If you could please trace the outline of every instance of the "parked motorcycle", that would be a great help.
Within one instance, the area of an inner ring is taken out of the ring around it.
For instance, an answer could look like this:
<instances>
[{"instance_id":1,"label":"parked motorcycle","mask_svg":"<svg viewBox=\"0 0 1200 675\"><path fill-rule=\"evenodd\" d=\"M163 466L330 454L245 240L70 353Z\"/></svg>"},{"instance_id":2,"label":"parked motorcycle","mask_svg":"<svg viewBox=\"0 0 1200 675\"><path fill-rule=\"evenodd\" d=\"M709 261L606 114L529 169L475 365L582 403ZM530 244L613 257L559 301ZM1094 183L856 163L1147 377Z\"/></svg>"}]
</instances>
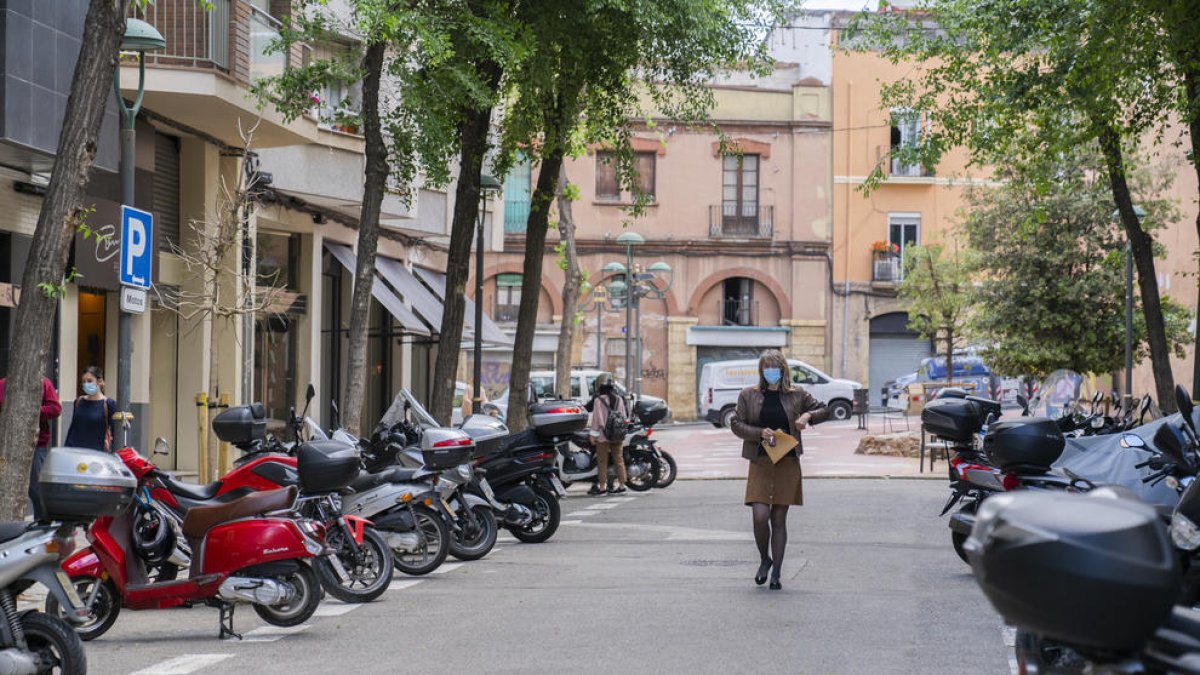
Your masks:
<instances>
[{"instance_id":1,"label":"parked motorcycle","mask_svg":"<svg viewBox=\"0 0 1200 675\"><path fill-rule=\"evenodd\" d=\"M0 673L7 675L39 675L45 673L86 674L87 663L82 640L70 623L87 621L88 612L75 587L62 571L59 564L74 550L74 530L79 524L100 516L110 515L127 508L132 499L136 481L115 459L105 453L73 448L52 448L47 455L40 477L40 493L48 518L41 522L0 522ZM36 583L46 586L54 603L52 612L17 611L16 598Z\"/></svg>"},{"instance_id":2,"label":"parked motorcycle","mask_svg":"<svg viewBox=\"0 0 1200 675\"><path fill-rule=\"evenodd\" d=\"M588 480L595 481L598 471L595 440L587 430L572 434L570 443L561 443L557 449L556 467L558 477L566 487L575 482ZM657 484L660 474L660 462L657 454L643 442L633 440L635 427L631 426L622 450L626 473L626 487L637 492L647 491ZM606 484L611 485L617 478L615 465L610 463L607 468Z\"/></svg>"},{"instance_id":3,"label":"parked motorcycle","mask_svg":"<svg viewBox=\"0 0 1200 675\"><path fill-rule=\"evenodd\" d=\"M122 608L138 610L207 604L220 608L220 637L235 636L232 617L237 604L251 604L261 619L278 626L298 625L313 615L322 595L319 581L309 562L332 553L325 545L325 526L296 512L297 487L250 493L227 501L205 504L198 501L187 509L177 532L171 520L149 550L137 532L133 506L111 516L99 517L88 530L89 546L75 553L61 565L87 607L88 620L76 629L85 641L106 633L116 620ZM161 487L168 477L129 447L118 454L136 477L141 501L155 503L155 495L171 494ZM345 458L325 455L319 447L302 448L297 470L301 485L319 485ZM186 579L151 577L150 571L163 559L181 561L185 551L197 553L190 557ZM47 603L47 612L57 613L57 599L52 596ZM176 545L181 538L187 549Z\"/></svg>"}]
</instances>

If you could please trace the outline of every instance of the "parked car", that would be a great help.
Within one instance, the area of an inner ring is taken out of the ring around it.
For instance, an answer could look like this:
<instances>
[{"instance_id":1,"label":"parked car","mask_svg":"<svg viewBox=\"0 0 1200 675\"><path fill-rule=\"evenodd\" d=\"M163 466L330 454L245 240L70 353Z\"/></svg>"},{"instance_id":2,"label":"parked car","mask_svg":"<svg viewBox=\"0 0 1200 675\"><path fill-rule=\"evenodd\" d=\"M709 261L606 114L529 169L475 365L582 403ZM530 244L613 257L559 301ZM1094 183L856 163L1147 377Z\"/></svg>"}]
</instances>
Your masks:
<instances>
[{"instance_id":1,"label":"parked car","mask_svg":"<svg viewBox=\"0 0 1200 675\"><path fill-rule=\"evenodd\" d=\"M946 365L944 357L931 357L923 359L914 379L902 386L889 388L887 406L907 410L909 414L919 414L925 402L931 399L950 379L954 386L967 388L972 395L991 397L993 382L998 380L991 370L979 357L971 355L955 355L953 363L953 375L948 378Z\"/></svg>"},{"instance_id":2,"label":"parked car","mask_svg":"<svg viewBox=\"0 0 1200 675\"><path fill-rule=\"evenodd\" d=\"M530 373L530 383L533 388L533 395L539 399L552 395L585 403L590 399L594 390L594 382L597 376L604 371L589 369L585 370L573 370L571 374L570 392L554 392L555 371L534 371ZM507 414L509 390L505 389L500 395L485 404L485 410L490 406L496 410L500 419L505 419ZM652 403L665 402L663 399L643 393L642 400ZM627 395L623 385L618 382L614 384L619 395ZM668 408L667 421L672 418Z\"/></svg>"},{"instance_id":3,"label":"parked car","mask_svg":"<svg viewBox=\"0 0 1200 675\"><path fill-rule=\"evenodd\" d=\"M698 415L718 427L728 427L732 419L741 390L756 383L758 379L758 361L753 359L711 362L703 366L698 385ZM830 419L843 420L851 418L853 391L862 387L860 383L844 379L834 378L806 363L795 359L788 359L794 383L802 386L815 397L827 404L830 410Z\"/></svg>"}]
</instances>

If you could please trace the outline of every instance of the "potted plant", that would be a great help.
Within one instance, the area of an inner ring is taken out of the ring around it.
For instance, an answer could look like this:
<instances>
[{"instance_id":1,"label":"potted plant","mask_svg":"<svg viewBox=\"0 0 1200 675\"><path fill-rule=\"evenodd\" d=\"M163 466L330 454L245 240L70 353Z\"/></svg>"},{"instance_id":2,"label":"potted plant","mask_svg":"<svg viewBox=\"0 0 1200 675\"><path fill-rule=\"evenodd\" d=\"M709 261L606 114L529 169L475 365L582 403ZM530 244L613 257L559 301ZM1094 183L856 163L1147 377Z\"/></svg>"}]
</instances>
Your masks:
<instances>
[{"instance_id":1,"label":"potted plant","mask_svg":"<svg viewBox=\"0 0 1200 675\"><path fill-rule=\"evenodd\" d=\"M347 133L358 134L359 122L357 113L342 108L335 112L333 120L333 129Z\"/></svg>"},{"instance_id":2,"label":"potted plant","mask_svg":"<svg viewBox=\"0 0 1200 675\"><path fill-rule=\"evenodd\" d=\"M886 241L880 240L871 243L871 250L876 258L880 259L898 257L900 252L900 248L898 244Z\"/></svg>"}]
</instances>

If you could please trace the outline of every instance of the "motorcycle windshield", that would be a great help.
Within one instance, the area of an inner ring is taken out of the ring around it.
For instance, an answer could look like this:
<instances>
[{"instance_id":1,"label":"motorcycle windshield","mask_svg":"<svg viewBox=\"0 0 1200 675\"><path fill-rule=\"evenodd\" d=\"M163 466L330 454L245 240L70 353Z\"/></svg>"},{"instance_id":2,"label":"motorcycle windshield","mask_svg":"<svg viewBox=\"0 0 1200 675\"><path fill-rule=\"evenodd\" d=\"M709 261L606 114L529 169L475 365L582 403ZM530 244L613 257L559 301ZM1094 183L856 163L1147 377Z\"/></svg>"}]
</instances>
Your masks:
<instances>
[{"instance_id":1,"label":"motorcycle windshield","mask_svg":"<svg viewBox=\"0 0 1200 675\"><path fill-rule=\"evenodd\" d=\"M442 427L422 404L406 389L402 389L397 395L379 422L376 430L389 430L402 421L406 419L406 412L412 414L415 422L423 428L436 427Z\"/></svg>"},{"instance_id":2,"label":"motorcycle windshield","mask_svg":"<svg viewBox=\"0 0 1200 675\"><path fill-rule=\"evenodd\" d=\"M1043 383L1038 395L1033 411L1035 416L1057 419L1072 411L1084 393L1083 389L1084 381L1083 376L1074 371L1063 369L1055 371L1049 375Z\"/></svg>"}]
</instances>

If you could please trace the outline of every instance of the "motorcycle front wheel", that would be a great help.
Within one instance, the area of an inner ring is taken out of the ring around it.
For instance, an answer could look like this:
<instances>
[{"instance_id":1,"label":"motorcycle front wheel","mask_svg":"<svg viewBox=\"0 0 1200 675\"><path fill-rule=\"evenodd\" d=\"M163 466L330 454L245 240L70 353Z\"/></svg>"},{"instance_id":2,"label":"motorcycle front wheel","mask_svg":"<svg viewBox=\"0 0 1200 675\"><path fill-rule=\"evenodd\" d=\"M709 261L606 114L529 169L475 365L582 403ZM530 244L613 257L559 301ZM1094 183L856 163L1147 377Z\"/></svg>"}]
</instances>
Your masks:
<instances>
[{"instance_id":1,"label":"motorcycle front wheel","mask_svg":"<svg viewBox=\"0 0 1200 675\"><path fill-rule=\"evenodd\" d=\"M38 673L59 673L65 675L81 675L87 672L87 663L83 643L79 635L63 620L50 615L38 612L29 612L22 617L21 622L29 650L38 656L39 663Z\"/></svg>"},{"instance_id":2,"label":"motorcycle front wheel","mask_svg":"<svg viewBox=\"0 0 1200 675\"><path fill-rule=\"evenodd\" d=\"M334 552L349 578L344 581L339 577L331 561L324 557L317 559L314 566L322 587L336 599L349 603L371 602L388 590L393 574L392 554L382 536L372 527L365 528L357 562L353 550L345 540L345 535L340 527L331 527L327 530L326 543Z\"/></svg>"},{"instance_id":3,"label":"motorcycle front wheel","mask_svg":"<svg viewBox=\"0 0 1200 675\"><path fill-rule=\"evenodd\" d=\"M424 505L412 506L416 530L422 542L415 551L405 551L393 550L393 558L395 569L410 575L422 575L430 573L441 565L449 553L451 535L448 527L440 515Z\"/></svg>"},{"instance_id":4,"label":"motorcycle front wheel","mask_svg":"<svg viewBox=\"0 0 1200 675\"><path fill-rule=\"evenodd\" d=\"M638 492L647 491L656 485L659 479L660 469L657 457L651 452L645 450L637 449L626 452L625 461L627 478L626 485L629 489Z\"/></svg>"},{"instance_id":5,"label":"motorcycle front wheel","mask_svg":"<svg viewBox=\"0 0 1200 675\"><path fill-rule=\"evenodd\" d=\"M515 527L509 528L514 537L525 543L541 543L549 539L554 534L558 527L561 519L561 508L556 495L541 488L534 488L535 500L532 509L534 513L534 518L528 525L519 528Z\"/></svg>"},{"instance_id":6,"label":"motorcycle front wheel","mask_svg":"<svg viewBox=\"0 0 1200 675\"><path fill-rule=\"evenodd\" d=\"M70 580L80 597L86 603L95 589L96 596L94 602L88 607L89 617L85 623L74 626L74 630L84 642L98 638L109 630L119 615L121 608L120 594L111 580L102 581L94 577L78 576ZM55 595L49 595L46 601L45 611L48 615L61 619L64 615Z\"/></svg>"},{"instance_id":7,"label":"motorcycle front wheel","mask_svg":"<svg viewBox=\"0 0 1200 675\"><path fill-rule=\"evenodd\" d=\"M498 534L498 525L494 514L490 506L483 505L472 508L476 523L472 527L465 517L459 516L460 531L450 538L449 554L459 560L467 561L480 559L487 555L495 545Z\"/></svg>"},{"instance_id":8,"label":"motorcycle front wheel","mask_svg":"<svg viewBox=\"0 0 1200 675\"><path fill-rule=\"evenodd\" d=\"M664 488L668 487L674 483L677 477L677 465L675 460L672 455L665 451L659 451L661 456L659 478L654 487L659 488Z\"/></svg>"},{"instance_id":9,"label":"motorcycle front wheel","mask_svg":"<svg viewBox=\"0 0 1200 675\"><path fill-rule=\"evenodd\" d=\"M282 605L270 606L258 604L253 605L255 612L265 621L270 624L283 627L299 625L310 618L316 610L322 595L320 583L316 574L308 564L298 563L295 570L291 574L277 576L274 580L290 584L296 592L296 596L289 602Z\"/></svg>"}]
</instances>

